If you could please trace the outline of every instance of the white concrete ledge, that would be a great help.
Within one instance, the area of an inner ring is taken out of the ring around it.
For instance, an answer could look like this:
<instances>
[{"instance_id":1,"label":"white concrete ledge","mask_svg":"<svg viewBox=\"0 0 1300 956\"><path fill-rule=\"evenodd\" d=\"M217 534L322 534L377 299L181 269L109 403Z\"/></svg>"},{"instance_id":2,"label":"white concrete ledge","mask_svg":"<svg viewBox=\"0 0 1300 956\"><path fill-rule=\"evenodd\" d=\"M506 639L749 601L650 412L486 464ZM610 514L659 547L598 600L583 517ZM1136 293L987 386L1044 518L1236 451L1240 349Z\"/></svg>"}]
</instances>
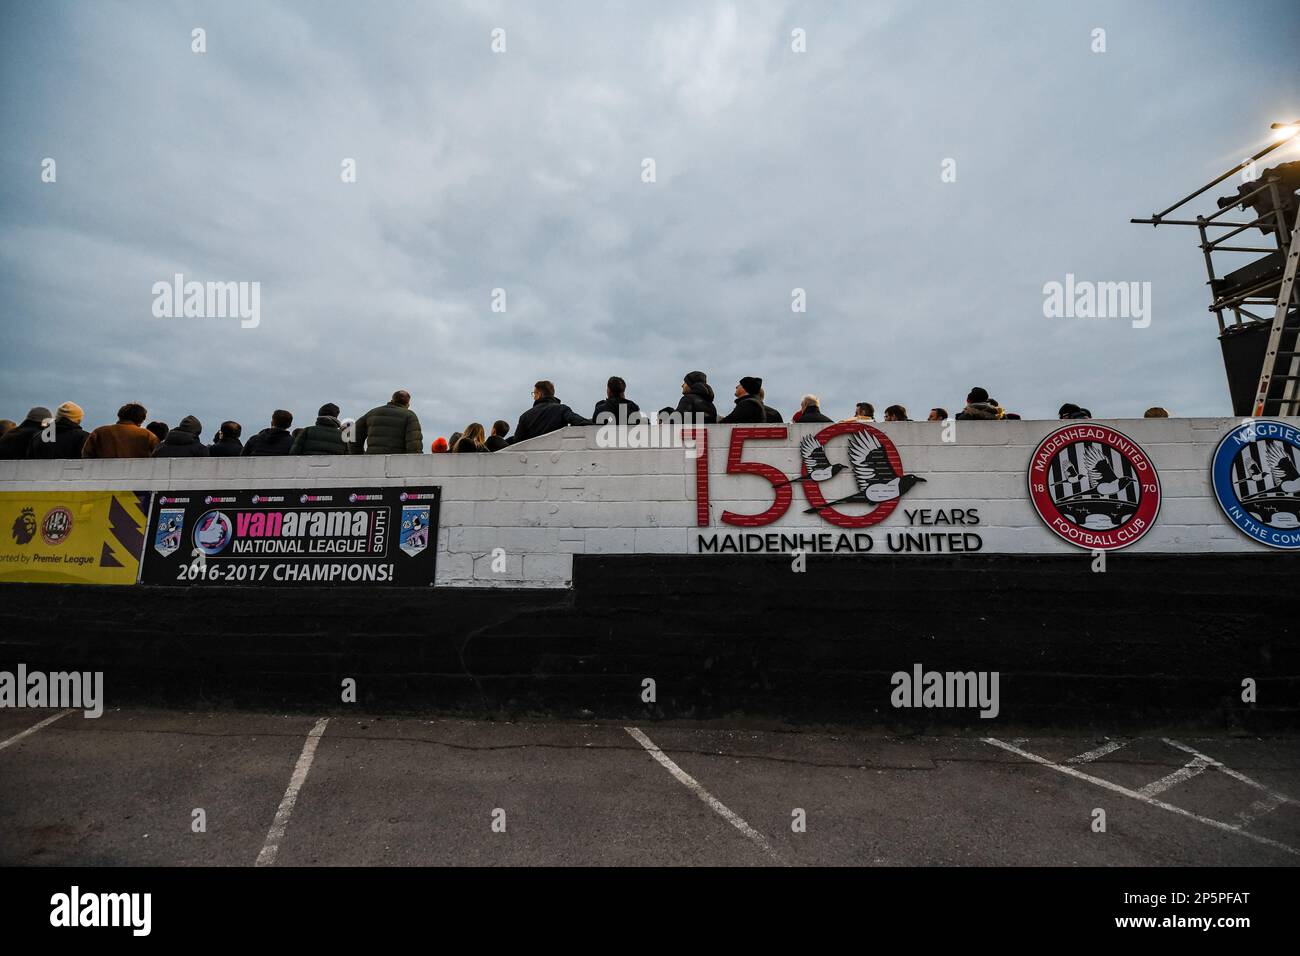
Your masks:
<instances>
[{"instance_id":1,"label":"white concrete ledge","mask_svg":"<svg viewBox=\"0 0 1300 956\"><path fill-rule=\"evenodd\" d=\"M561 587L572 583L572 554L694 554L699 533L840 532L815 515L805 515L806 498L796 489L790 509L778 522L761 528L737 528L718 522L723 510L755 515L772 503L772 487L762 476L727 474L732 425L707 427L710 526L697 526L696 499L697 461L684 448L604 448L598 428L565 429L491 454L0 462L0 491L77 490L191 491L209 489L438 484L444 492L439 531L438 584ZM952 442L944 441L943 425L919 422L878 424L898 448L906 471L924 477L889 518L872 529L873 534L975 531L986 553L1086 555L1049 532L1028 500L1026 473L1033 448L1062 422L957 422ZM1129 550L1136 552L1245 552L1262 550L1229 524L1214 498L1210 480L1211 459L1219 440L1238 419L1130 419L1105 422L1141 445L1160 473L1163 500L1156 526ZM785 441L748 440L743 460L769 464L791 477L799 472L798 441L826 426L789 424ZM913 526L906 521L905 511L977 512L979 525ZM828 498L853 492L851 474L844 472L821 487ZM494 559L497 548L504 552L504 571ZM845 461L842 444L831 455Z\"/></svg>"}]
</instances>

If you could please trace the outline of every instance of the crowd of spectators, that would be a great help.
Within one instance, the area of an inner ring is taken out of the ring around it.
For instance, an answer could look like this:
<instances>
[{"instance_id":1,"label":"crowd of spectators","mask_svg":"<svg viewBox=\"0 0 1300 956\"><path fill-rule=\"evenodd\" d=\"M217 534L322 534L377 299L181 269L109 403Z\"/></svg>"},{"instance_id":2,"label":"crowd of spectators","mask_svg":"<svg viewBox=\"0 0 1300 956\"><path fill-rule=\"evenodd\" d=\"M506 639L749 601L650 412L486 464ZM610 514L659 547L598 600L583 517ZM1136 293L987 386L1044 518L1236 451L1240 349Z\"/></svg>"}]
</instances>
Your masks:
<instances>
[{"instance_id":1,"label":"crowd of spectators","mask_svg":"<svg viewBox=\"0 0 1300 956\"><path fill-rule=\"evenodd\" d=\"M280 408L271 413L270 424L244 442L240 422L224 421L206 444L200 419L189 414L172 427L161 421L149 421L146 407L132 401L119 408L116 422L85 431L83 408L71 401L62 403L54 413L42 405L31 408L21 423L0 419L0 459L191 457L421 453L425 441L408 391L398 389L389 400L352 420L341 418L338 404L321 405L313 424L295 429L293 413ZM446 438L437 436L430 444L431 453L493 452L564 427L608 424L635 425L648 420L638 404L627 397L626 380L616 376L608 378L605 397L597 401L588 419L557 398L552 381L535 382L532 405L520 415L512 435L508 421L494 421L490 433L477 421ZM654 413L659 422L683 421L700 424L783 423L783 415L766 401L762 378L745 375L735 384L733 408L720 415L706 373L692 370L683 377L679 401ZM971 388L964 405L951 419L964 421L1018 420L1021 416L1008 410L983 387ZM790 421L801 423L833 423L814 394L804 394ZM874 404L860 401L845 422L876 423ZM1091 419L1091 410L1069 402L1059 407L1058 419ZM884 409L884 422L910 422L907 408L896 403ZM927 422L947 422L951 418L946 407L932 407ZM1145 417L1170 417L1162 407L1147 409Z\"/></svg>"}]
</instances>

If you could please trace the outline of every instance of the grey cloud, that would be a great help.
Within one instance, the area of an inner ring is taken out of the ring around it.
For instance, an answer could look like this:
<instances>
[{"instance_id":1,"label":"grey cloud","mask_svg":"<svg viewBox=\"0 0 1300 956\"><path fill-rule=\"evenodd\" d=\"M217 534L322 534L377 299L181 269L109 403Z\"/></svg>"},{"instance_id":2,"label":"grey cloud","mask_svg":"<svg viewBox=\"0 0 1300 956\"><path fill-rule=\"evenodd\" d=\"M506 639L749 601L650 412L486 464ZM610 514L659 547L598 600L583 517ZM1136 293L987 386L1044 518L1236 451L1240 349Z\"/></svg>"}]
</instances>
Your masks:
<instances>
[{"instance_id":1,"label":"grey cloud","mask_svg":"<svg viewBox=\"0 0 1300 956\"><path fill-rule=\"evenodd\" d=\"M1261 34L1247 17L1205 3L1155 7L1105 2L1083 11L1037 3L801 4L766 3L365 5L252 3L6 5L0 43L4 84L0 242L0 415L75 398L97 424L132 397L169 422L187 413L259 427L279 405L305 420L327 399L354 415L407 386L431 436L521 412L533 380L547 376L579 411L589 411L609 374L623 374L645 408L674 402L683 371L702 366L722 396L741 374L763 375L772 402L788 414L804 391L817 391L830 415L848 414L855 400L953 408L976 382L1025 415L1050 416L1067 399L1119 417L1162 403L1180 414L1223 414L1229 405L1192 237L1140 229L1127 223L1231 163L1285 106L1257 64L1289 56L1286 29ZM1043 319L1041 286L1070 272L1088 279L1152 281L1156 312L1150 330ZM190 278L262 282L263 323L254 331L216 320L152 319L150 286L178 271ZM1254 16L1297 25L1288 4L1258 3ZM1098 23L1108 28L1110 53L1090 54L1087 33ZM39 160L49 154L59 161L58 185L39 183ZM207 28L209 53L189 53L189 29ZM488 32L506 27L510 52L492 55ZM809 313L790 313L790 289L807 289ZM957 158L958 183L939 182L939 161ZM338 181L344 156L358 160L358 183ZM790 29L807 30L808 53L789 52ZM489 310L492 288L507 289L509 312ZM659 181L641 183L640 162L655 157ZM1213 71L1188 65L1214 50Z\"/></svg>"}]
</instances>

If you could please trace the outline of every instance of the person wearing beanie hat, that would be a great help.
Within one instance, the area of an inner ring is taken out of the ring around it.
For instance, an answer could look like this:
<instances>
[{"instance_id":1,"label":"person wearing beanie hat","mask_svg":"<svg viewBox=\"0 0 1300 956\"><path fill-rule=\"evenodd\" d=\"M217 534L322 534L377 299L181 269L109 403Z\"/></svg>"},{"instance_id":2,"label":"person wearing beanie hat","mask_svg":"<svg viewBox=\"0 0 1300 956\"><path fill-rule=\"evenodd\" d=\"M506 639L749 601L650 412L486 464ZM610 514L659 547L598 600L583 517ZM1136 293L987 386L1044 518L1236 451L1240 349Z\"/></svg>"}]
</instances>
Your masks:
<instances>
[{"instance_id":1,"label":"person wearing beanie hat","mask_svg":"<svg viewBox=\"0 0 1300 956\"><path fill-rule=\"evenodd\" d=\"M209 450L200 440L202 429L200 421L193 415L184 417L179 424L169 430L166 438L154 452L154 457L209 457Z\"/></svg>"},{"instance_id":2,"label":"person wearing beanie hat","mask_svg":"<svg viewBox=\"0 0 1300 956\"><path fill-rule=\"evenodd\" d=\"M319 408L315 424L302 429L295 438L291 450L292 455L323 455L346 454L347 448L343 438L341 423L339 419L340 409L336 404L327 403Z\"/></svg>"},{"instance_id":3,"label":"person wearing beanie hat","mask_svg":"<svg viewBox=\"0 0 1300 956\"><path fill-rule=\"evenodd\" d=\"M720 423L762 423L767 420L766 411L759 395L762 388L762 378L748 376L741 378L735 390L735 407L730 414L720 419Z\"/></svg>"},{"instance_id":4,"label":"person wearing beanie hat","mask_svg":"<svg viewBox=\"0 0 1300 956\"><path fill-rule=\"evenodd\" d=\"M0 460L19 460L28 458L33 440L39 440L46 423L52 416L48 407L37 406L30 409L23 421L0 436Z\"/></svg>"},{"instance_id":5,"label":"person wearing beanie hat","mask_svg":"<svg viewBox=\"0 0 1300 956\"><path fill-rule=\"evenodd\" d=\"M714 424L718 419L713 390L708 383L706 374L701 371L690 371L684 377L682 387L682 396L675 410L682 418L683 423L692 424Z\"/></svg>"},{"instance_id":6,"label":"person wearing beanie hat","mask_svg":"<svg viewBox=\"0 0 1300 956\"><path fill-rule=\"evenodd\" d=\"M52 428L47 425L32 439L29 449L29 457L33 459L57 459L80 458L84 444L89 436L80 425L84 414L81 407L72 402L66 402L59 406L52 422ZM44 421L50 422L49 415Z\"/></svg>"}]
</instances>

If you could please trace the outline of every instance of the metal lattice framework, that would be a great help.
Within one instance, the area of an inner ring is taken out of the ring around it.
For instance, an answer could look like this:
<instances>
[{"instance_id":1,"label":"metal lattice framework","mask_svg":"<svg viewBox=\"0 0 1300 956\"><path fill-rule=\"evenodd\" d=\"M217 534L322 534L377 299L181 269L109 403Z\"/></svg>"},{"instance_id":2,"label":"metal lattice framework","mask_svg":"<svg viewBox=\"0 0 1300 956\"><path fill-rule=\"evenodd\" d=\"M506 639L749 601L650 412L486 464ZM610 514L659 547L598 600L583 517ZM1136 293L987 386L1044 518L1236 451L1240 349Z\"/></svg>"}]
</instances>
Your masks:
<instances>
[{"instance_id":1,"label":"metal lattice framework","mask_svg":"<svg viewBox=\"0 0 1300 956\"><path fill-rule=\"evenodd\" d=\"M1300 414L1300 283L1296 283L1297 263L1300 259L1300 217L1290 224L1286 217L1288 196L1280 178L1273 174L1255 182L1254 188L1241 190L1235 201L1208 215L1198 215L1193 219L1172 219L1167 217L1210 189L1251 166L1268 153L1294 140L1295 136L1273 143L1161 212L1131 222L1141 224L1195 226L1198 230L1212 298L1209 310L1215 313L1221 334L1231 325L1242 326L1251 323L1269 324L1269 336L1252 411L1253 416ZM1275 246L1228 245L1229 241L1255 227L1272 236ZM1227 271L1222 268L1222 254L1252 253L1263 257L1243 268ZM1229 221L1224 218L1244 206L1260 204L1266 210L1247 222ZM1265 316L1251 310L1271 307L1273 315ZM1225 312L1232 312L1233 323L1225 321Z\"/></svg>"}]
</instances>

